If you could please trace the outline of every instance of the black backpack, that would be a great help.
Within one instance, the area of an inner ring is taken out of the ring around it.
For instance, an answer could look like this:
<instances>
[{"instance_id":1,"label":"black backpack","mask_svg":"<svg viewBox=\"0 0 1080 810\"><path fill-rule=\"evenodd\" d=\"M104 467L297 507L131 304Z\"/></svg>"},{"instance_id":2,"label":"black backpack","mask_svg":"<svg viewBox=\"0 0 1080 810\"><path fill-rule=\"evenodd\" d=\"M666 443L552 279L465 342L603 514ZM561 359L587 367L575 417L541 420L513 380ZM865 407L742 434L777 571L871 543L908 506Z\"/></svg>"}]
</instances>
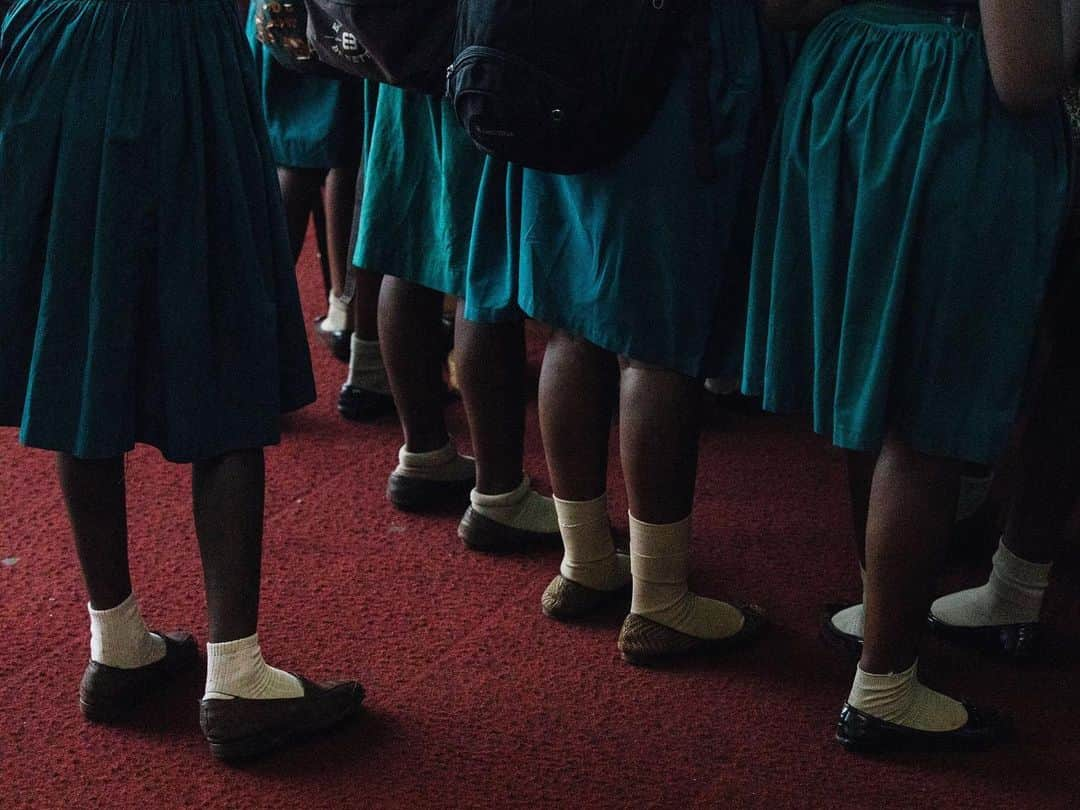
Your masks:
<instances>
[{"instance_id":1,"label":"black backpack","mask_svg":"<svg viewBox=\"0 0 1080 810\"><path fill-rule=\"evenodd\" d=\"M451 62L457 0L305 0L308 14L307 38L319 62L343 73L439 96L444 94L446 67Z\"/></svg>"},{"instance_id":2,"label":"black backpack","mask_svg":"<svg viewBox=\"0 0 1080 810\"><path fill-rule=\"evenodd\" d=\"M447 91L460 121L479 148L492 155L533 169L562 174L575 174L601 167L617 160L646 133L673 79L680 49L690 37L693 43L694 107L693 112L699 174L709 178L714 174L708 152L710 117L708 102L710 0L460 0L454 61L447 72Z\"/></svg>"}]
</instances>

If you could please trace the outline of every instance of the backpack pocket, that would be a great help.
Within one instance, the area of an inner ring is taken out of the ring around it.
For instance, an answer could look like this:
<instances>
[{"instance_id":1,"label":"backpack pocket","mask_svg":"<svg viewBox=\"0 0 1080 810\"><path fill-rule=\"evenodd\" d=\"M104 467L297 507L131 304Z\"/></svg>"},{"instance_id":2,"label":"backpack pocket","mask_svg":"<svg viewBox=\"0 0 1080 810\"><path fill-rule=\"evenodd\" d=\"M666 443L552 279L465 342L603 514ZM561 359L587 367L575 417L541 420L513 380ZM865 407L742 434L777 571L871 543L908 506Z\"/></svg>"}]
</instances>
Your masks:
<instances>
[{"instance_id":1,"label":"backpack pocket","mask_svg":"<svg viewBox=\"0 0 1080 810\"><path fill-rule=\"evenodd\" d=\"M471 45L463 51L447 71L447 92L453 102L456 115L476 145L489 154L539 170L565 174L579 173L594 167L596 144L586 134L598 132L594 109L590 109L582 92L526 60L498 49Z\"/></svg>"}]
</instances>

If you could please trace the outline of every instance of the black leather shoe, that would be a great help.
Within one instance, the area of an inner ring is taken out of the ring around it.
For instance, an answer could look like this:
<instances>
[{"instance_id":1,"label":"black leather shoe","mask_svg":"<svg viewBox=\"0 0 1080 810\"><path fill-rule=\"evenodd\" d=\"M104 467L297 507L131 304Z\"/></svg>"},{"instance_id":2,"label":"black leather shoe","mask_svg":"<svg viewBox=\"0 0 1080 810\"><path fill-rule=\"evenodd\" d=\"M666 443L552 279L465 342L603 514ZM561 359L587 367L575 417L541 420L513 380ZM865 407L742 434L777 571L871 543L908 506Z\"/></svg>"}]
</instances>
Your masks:
<instances>
[{"instance_id":1,"label":"black leather shoe","mask_svg":"<svg viewBox=\"0 0 1080 810\"><path fill-rule=\"evenodd\" d=\"M1041 624L1037 622L976 627L966 627L949 624L937 618L931 613L928 618L929 627L938 636L951 642L980 650L987 653L1020 659L1030 659L1037 654L1042 634Z\"/></svg>"},{"instance_id":2,"label":"black leather shoe","mask_svg":"<svg viewBox=\"0 0 1080 810\"><path fill-rule=\"evenodd\" d=\"M387 498L394 507L405 512L415 513L448 508L468 501L470 493L475 486L475 478L453 481L438 481L394 474L388 478Z\"/></svg>"},{"instance_id":3,"label":"black leather shoe","mask_svg":"<svg viewBox=\"0 0 1080 810\"><path fill-rule=\"evenodd\" d=\"M329 349L334 357L344 363L349 363L351 352L351 344L352 330L325 330L322 325L325 318L321 317L316 320L316 327L315 331L321 343Z\"/></svg>"},{"instance_id":4,"label":"black leather shoe","mask_svg":"<svg viewBox=\"0 0 1080 810\"><path fill-rule=\"evenodd\" d=\"M315 683L297 675L304 689L304 696L292 699L258 700L237 698L229 700L215 699L200 701L200 724L213 756L219 759L230 761L249 759L265 754L294 740L328 730L357 713L364 698L364 689L356 682Z\"/></svg>"},{"instance_id":5,"label":"black leather shoe","mask_svg":"<svg viewBox=\"0 0 1080 810\"><path fill-rule=\"evenodd\" d=\"M162 690L172 679L198 662L198 650L196 641L192 635L185 633L156 633L165 643L166 655L155 663L134 669L122 669L91 661L85 670L79 689L80 707L85 717L92 722L115 722L135 708L143 700Z\"/></svg>"},{"instance_id":6,"label":"black leather shoe","mask_svg":"<svg viewBox=\"0 0 1080 810\"><path fill-rule=\"evenodd\" d=\"M391 396L370 391L346 384L341 389L338 402L338 410L341 416L349 421L362 422L370 422L378 419L395 411L395 404Z\"/></svg>"},{"instance_id":7,"label":"black leather shoe","mask_svg":"<svg viewBox=\"0 0 1080 810\"><path fill-rule=\"evenodd\" d=\"M845 703L837 727L836 740L848 750L861 753L879 753L893 751L983 750L1012 736L1012 726L1008 720L994 711L979 709L965 702L964 706L969 715L968 722L962 727L953 731L943 732L922 731L890 723L867 714Z\"/></svg>"},{"instance_id":8,"label":"black leather shoe","mask_svg":"<svg viewBox=\"0 0 1080 810\"><path fill-rule=\"evenodd\" d=\"M831 603L825 606L821 622L821 630L823 639L831 646L835 647L848 656L856 660L860 658L863 650L863 641L862 637L844 632L838 629L832 620L835 615L841 611L853 606L853 604Z\"/></svg>"},{"instance_id":9,"label":"black leather shoe","mask_svg":"<svg viewBox=\"0 0 1080 810\"><path fill-rule=\"evenodd\" d=\"M483 515L470 505L459 524L458 535L466 547L474 551L494 553L561 547L562 541L560 532L534 532L505 525Z\"/></svg>"}]
</instances>

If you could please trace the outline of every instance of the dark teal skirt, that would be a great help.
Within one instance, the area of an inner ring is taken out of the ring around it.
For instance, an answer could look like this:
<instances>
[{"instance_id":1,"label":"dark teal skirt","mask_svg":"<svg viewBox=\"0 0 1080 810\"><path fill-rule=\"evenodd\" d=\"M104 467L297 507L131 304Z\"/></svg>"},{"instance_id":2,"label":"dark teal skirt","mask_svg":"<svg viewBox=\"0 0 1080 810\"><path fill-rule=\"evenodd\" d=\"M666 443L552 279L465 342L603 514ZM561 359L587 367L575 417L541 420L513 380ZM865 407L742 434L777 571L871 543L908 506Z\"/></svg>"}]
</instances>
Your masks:
<instances>
[{"instance_id":1,"label":"dark teal skirt","mask_svg":"<svg viewBox=\"0 0 1080 810\"><path fill-rule=\"evenodd\" d=\"M0 425L20 425L24 444L90 458L114 457L141 442L157 446L170 461L192 461L278 441L280 414L313 402L315 390L274 167L260 108L251 57L231 0L22 0L7 18L0 64L0 398Z\"/></svg>"},{"instance_id":2,"label":"dark teal skirt","mask_svg":"<svg viewBox=\"0 0 1080 810\"><path fill-rule=\"evenodd\" d=\"M1000 453L1014 420L1057 243L1066 196L1067 168L1065 129L1058 109L1036 118L1014 118L999 103L990 77L981 33L934 21L922 12L868 2L836 12L811 33L796 69L762 192L749 310L744 390L762 394L768 410L813 412L815 429L845 449L873 451L890 431L923 453L988 463Z\"/></svg>"},{"instance_id":3,"label":"dark teal skirt","mask_svg":"<svg viewBox=\"0 0 1080 810\"><path fill-rule=\"evenodd\" d=\"M354 263L371 271L398 277L463 300L468 319L488 323L521 317L517 305L516 267L520 197L520 172L477 151L457 121L447 101L381 85L375 109L370 147L363 173L363 194Z\"/></svg>"},{"instance_id":4,"label":"dark teal skirt","mask_svg":"<svg viewBox=\"0 0 1080 810\"><path fill-rule=\"evenodd\" d=\"M523 184L520 304L531 317L580 336L611 352L694 376L737 374L741 365L747 259L732 256L736 226L759 177L752 165L766 94L766 57L769 41L754 0L712 0L712 154L720 179L710 184L698 178L693 159L689 65L684 66L648 134L617 165L580 176L562 177L525 170ZM749 229L750 218L742 220L743 234Z\"/></svg>"},{"instance_id":5,"label":"dark teal skirt","mask_svg":"<svg viewBox=\"0 0 1080 810\"><path fill-rule=\"evenodd\" d=\"M342 81L306 75L288 69L278 63L255 37L254 19L256 5L252 3L247 26L247 35L254 56L257 76L273 153L277 165L293 168L321 168L358 167L363 158L365 83L361 81Z\"/></svg>"}]
</instances>

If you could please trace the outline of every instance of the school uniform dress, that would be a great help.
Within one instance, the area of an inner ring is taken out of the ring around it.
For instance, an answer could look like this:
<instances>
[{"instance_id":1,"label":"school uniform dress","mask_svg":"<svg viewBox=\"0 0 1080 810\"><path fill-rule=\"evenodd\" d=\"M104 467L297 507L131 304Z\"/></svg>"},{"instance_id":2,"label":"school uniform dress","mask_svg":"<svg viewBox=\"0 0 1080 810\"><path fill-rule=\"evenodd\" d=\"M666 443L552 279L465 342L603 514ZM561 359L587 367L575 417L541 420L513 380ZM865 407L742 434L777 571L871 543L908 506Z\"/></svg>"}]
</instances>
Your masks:
<instances>
[{"instance_id":1,"label":"school uniform dress","mask_svg":"<svg viewBox=\"0 0 1080 810\"><path fill-rule=\"evenodd\" d=\"M0 289L0 424L20 426L24 444L90 458L116 457L140 442L158 447L168 460L191 461L278 442L280 414L313 402L315 390L274 165L262 115L251 57L232 0L23 0L14 6L0 35Z\"/></svg>"},{"instance_id":2,"label":"school uniform dress","mask_svg":"<svg viewBox=\"0 0 1080 810\"><path fill-rule=\"evenodd\" d=\"M701 178L694 161L689 53L647 135L614 165L577 176L560 176L526 170L523 177L520 260L520 305L529 316L582 337L609 351L696 377L739 373L746 267L728 254L753 174L749 159L766 94L764 32L756 3L751 0L713 0L711 12L711 72L709 83L712 118L711 156L719 177L711 183Z\"/></svg>"},{"instance_id":3,"label":"school uniform dress","mask_svg":"<svg viewBox=\"0 0 1080 810\"><path fill-rule=\"evenodd\" d=\"M795 70L762 191L749 308L743 390L762 395L767 410L812 412L815 429L845 449L875 451L890 430L921 452L984 463L1000 454L1015 417L1047 283L1053 267L1067 189L1066 138L1060 109L1030 119L1010 115L996 98L977 21L891 3L862 3L843 8L824 20L810 35Z\"/></svg>"},{"instance_id":4,"label":"school uniform dress","mask_svg":"<svg viewBox=\"0 0 1080 810\"><path fill-rule=\"evenodd\" d=\"M394 276L463 300L467 319L482 322L495 322L518 318L516 274L520 177L514 168L481 153L468 138L447 101L382 85L374 109L369 150L363 173L363 192L353 264L375 272Z\"/></svg>"},{"instance_id":5,"label":"school uniform dress","mask_svg":"<svg viewBox=\"0 0 1080 810\"><path fill-rule=\"evenodd\" d=\"M257 40L255 28L256 4L251 3L246 32L254 57L259 87L275 162L282 167L320 169L357 167L361 164L364 134L364 109L367 83L361 80L340 80L307 75L288 69L276 61L265 46Z\"/></svg>"}]
</instances>

